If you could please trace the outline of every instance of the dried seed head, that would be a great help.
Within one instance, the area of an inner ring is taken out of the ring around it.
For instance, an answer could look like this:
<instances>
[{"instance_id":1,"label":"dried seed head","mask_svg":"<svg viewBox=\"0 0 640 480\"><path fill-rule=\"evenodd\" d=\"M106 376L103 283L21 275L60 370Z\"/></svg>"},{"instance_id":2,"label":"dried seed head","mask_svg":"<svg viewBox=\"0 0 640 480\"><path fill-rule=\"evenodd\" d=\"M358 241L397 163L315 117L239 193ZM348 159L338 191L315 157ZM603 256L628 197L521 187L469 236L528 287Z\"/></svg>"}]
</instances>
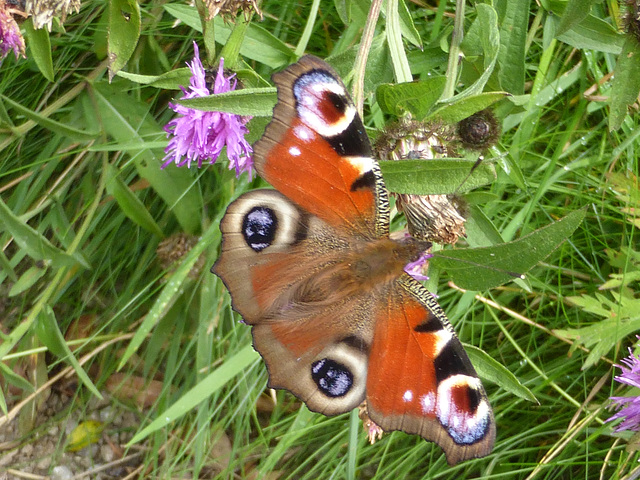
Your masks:
<instances>
[{"instance_id":1,"label":"dried seed head","mask_svg":"<svg viewBox=\"0 0 640 480\"><path fill-rule=\"evenodd\" d=\"M220 14L225 20L235 20L238 11L242 11L246 20L249 20L253 12L257 13L262 20L263 15L256 2L256 0L204 0L209 14L207 20L210 20Z\"/></svg>"},{"instance_id":2,"label":"dried seed head","mask_svg":"<svg viewBox=\"0 0 640 480\"><path fill-rule=\"evenodd\" d=\"M485 109L470 116L458 122L457 133L460 141L465 148L472 150L485 150L495 144L499 138L501 132L497 119L491 110Z\"/></svg>"},{"instance_id":3,"label":"dried seed head","mask_svg":"<svg viewBox=\"0 0 640 480\"><path fill-rule=\"evenodd\" d=\"M395 194L397 208L405 214L409 233L416 238L442 244L457 242L458 238L465 235L464 223L466 219L458 209L459 201L455 195L435 195ZM400 122L389 127L376 141L375 149L379 158L383 160L428 159L444 158L455 155L455 151L451 145L454 138L453 128L437 123L427 123L409 120Z\"/></svg>"},{"instance_id":4,"label":"dried seed head","mask_svg":"<svg viewBox=\"0 0 640 480\"><path fill-rule=\"evenodd\" d=\"M440 123L421 122L412 120L404 120L391 125L384 130L375 143L374 148L379 158L383 160L422 159L440 158L455 155L455 150L450 146L455 135L451 127Z\"/></svg>"},{"instance_id":5,"label":"dried seed head","mask_svg":"<svg viewBox=\"0 0 640 480\"><path fill-rule=\"evenodd\" d=\"M80 0L26 0L26 13L32 16L34 28L39 29L45 26L51 32L52 21L53 17L59 17L63 23L66 19L67 15L75 12L79 12L81 4Z\"/></svg>"},{"instance_id":6,"label":"dried seed head","mask_svg":"<svg viewBox=\"0 0 640 480\"><path fill-rule=\"evenodd\" d=\"M626 32L632 35L640 42L640 0L626 0L626 7L625 11L622 15L622 22L624 26L625 32Z\"/></svg>"},{"instance_id":7,"label":"dried seed head","mask_svg":"<svg viewBox=\"0 0 640 480\"><path fill-rule=\"evenodd\" d=\"M161 241L157 248L156 253L161 266L165 270L174 270L186 254L195 246L198 241L197 237L189 235L183 233L179 233L171 236ZM196 262L189 275L192 278L197 278L204 265L205 257L202 255Z\"/></svg>"}]
</instances>

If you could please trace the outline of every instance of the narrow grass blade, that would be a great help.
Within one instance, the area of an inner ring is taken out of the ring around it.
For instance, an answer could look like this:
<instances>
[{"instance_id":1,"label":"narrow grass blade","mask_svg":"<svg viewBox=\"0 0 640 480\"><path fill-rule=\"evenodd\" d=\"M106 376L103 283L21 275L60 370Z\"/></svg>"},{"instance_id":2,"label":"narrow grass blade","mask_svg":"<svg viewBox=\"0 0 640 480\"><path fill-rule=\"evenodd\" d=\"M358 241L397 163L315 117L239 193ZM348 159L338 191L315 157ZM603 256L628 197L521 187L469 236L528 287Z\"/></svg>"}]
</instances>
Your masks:
<instances>
[{"instance_id":1,"label":"narrow grass blade","mask_svg":"<svg viewBox=\"0 0 640 480\"><path fill-rule=\"evenodd\" d=\"M78 253L70 255L57 248L53 245L40 233L18 218L0 198L0 223L3 227L3 229L11 234L20 248L22 248L28 255L36 260L46 260L51 262L52 267L57 268L64 266L74 266L79 265L85 268L90 268L88 262Z\"/></svg>"},{"instance_id":2,"label":"narrow grass blade","mask_svg":"<svg viewBox=\"0 0 640 480\"><path fill-rule=\"evenodd\" d=\"M525 72L525 49L529 17L530 0L509 0L505 3L505 11L500 30L500 50L498 58L499 70L498 75L502 89L516 95L524 94Z\"/></svg>"},{"instance_id":3,"label":"narrow grass blade","mask_svg":"<svg viewBox=\"0 0 640 480\"><path fill-rule=\"evenodd\" d=\"M52 308L47 304L37 317L36 324L36 334L38 338L52 353L68 363L72 366L81 382L99 399L103 398L101 394L81 366L67 345L63 335L59 329L55 315Z\"/></svg>"},{"instance_id":4,"label":"narrow grass blade","mask_svg":"<svg viewBox=\"0 0 640 480\"><path fill-rule=\"evenodd\" d=\"M158 415L158 417L146 427L135 435L127 445L129 446L142 440L154 432L165 427L191 410L197 405L217 391L237 375L242 373L260 358L258 354L249 343L233 356L229 358L219 367L213 371L194 387L188 391L170 407Z\"/></svg>"},{"instance_id":5,"label":"narrow grass blade","mask_svg":"<svg viewBox=\"0 0 640 480\"><path fill-rule=\"evenodd\" d=\"M278 462L290 451L300 438L308 432L307 428L315 413L311 412L306 406L302 406L299 410L294 420L286 434L279 441L273 450L260 467L259 471L260 473L259 478L263 478L273 471Z\"/></svg>"},{"instance_id":6,"label":"narrow grass blade","mask_svg":"<svg viewBox=\"0 0 640 480\"><path fill-rule=\"evenodd\" d=\"M160 126L154 121L147 105L113 87L102 84L96 88L96 97L100 108L98 112L107 133L118 142L130 144L137 143L144 148L136 152L132 151L131 156L141 177L146 179L174 213L181 226L186 232L194 234L200 231L203 202L200 191L194 187L194 179L188 169L181 169L171 165L164 169L160 168L164 154L162 150L149 147L149 142L165 136Z\"/></svg>"},{"instance_id":7,"label":"narrow grass blade","mask_svg":"<svg viewBox=\"0 0 640 480\"><path fill-rule=\"evenodd\" d=\"M135 223L150 232L162 238L164 234L142 202L137 197L118 176L118 170L110 164L107 166L107 179L106 188L109 194L113 196L125 215Z\"/></svg>"},{"instance_id":8,"label":"narrow grass blade","mask_svg":"<svg viewBox=\"0 0 640 480\"><path fill-rule=\"evenodd\" d=\"M203 235L200 240L189 252L185 257L182 263L168 280L162 291L142 322L128 346L119 364L118 369L122 368L128 360L137 350L154 327L174 303L178 296L182 294L182 286L193 266L203 252L213 243L218 242L220 237L219 222L220 218L217 218Z\"/></svg>"},{"instance_id":9,"label":"narrow grass blade","mask_svg":"<svg viewBox=\"0 0 640 480\"><path fill-rule=\"evenodd\" d=\"M51 119L27 108L3 95L0 95L2 101L9 105L20 114L23 115L42 127L69 138L78 141L82 141L93 140L99 135L98 132L88 132L82 131Z\"/></svg>"},{"instance_id":10,"label":"narrow grass blade","mask_svg":"<svg viewBox=\"0 0 640 480\"><path fill-rule=\"evenodd\" d=\"M531 391L518 380L518 378L499 362L478 347L464 343L464 347L478 374L482 378L496 384L505 390L525 400L536 403L539 403Z\"/></svg>"}]
</instances>

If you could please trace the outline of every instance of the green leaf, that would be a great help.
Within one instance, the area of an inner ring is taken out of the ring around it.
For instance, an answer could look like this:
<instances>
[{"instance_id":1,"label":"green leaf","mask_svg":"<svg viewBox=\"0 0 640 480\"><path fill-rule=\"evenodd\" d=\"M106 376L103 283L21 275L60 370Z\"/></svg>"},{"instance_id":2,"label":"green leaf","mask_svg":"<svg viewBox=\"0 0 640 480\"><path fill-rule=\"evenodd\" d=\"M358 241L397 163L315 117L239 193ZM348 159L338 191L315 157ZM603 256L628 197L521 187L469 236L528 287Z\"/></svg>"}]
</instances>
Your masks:
<instances>
[{"instance_id":1,"label":"green leaf","mask_svg":"<svg viewBox=\"0 0 640 480\"><path fill-rule=\"evenodd\" d=\"M52 267L57 268L64 266L76 266L80 265L84 268L90 268L89 263L84 259L82 255L76 252L73 256L66 253L52 245L47 238L18 218L0 198L0 225L2 230L6 231L13 236L16 243L22 249L31 257L36 260L41 260L50 261Z\"/></svg>"},{"instance_id":2,"label":"green leaf","mask_svg":"<svg viewBox=\"0 0 640 480\"><path fill-rule=\"evenodd\" d=\"M68 126L41 115L27 108L3 95L0 94L0 98L19 113L30 119L42 127L52 131L70 139L78 141L94 140L99 134L98 132L85 132Z\"/></svg>"},{"instance_id":3,"label":"green leaf","mask_svg":"<svg viewBox=\"0 0 640 480\"><path fill-rule=\"evenodd\" d=\"M530 0L504 0L505 6L505 13L501 23L500 32L500 49L498 57L499 70L498 75L501 88L514 95L520 95L524 93L525 73L525 50L528 28L530 5Z\"/></svg>"},{"instance_id":4,"label":"green leaf","mask_svg":"<svg viewBox=\"0 0 640 480\"><path fill-rule=\"evenodd\" d=\"M476 205L470 205L470 214L465 224L465 229L467 241L470 247L484 247L504 243L502 236L491 220L486 215L483 210ZM464 198L469 201L470 194Z\"/></svg>"},{"instance_id":5,"label":"green leaf","mask_svg":"<svg viewBox=\"0 0 640 480\"><path fill-rule=\"evenodd\" d=\"M33 58L38 68L44 77L51 82L55 82L55 77L53 67L49 34L46 28L35 29L33 25L33 20L31 16L23 24L25 31L27 40L27 44L29 48L29 57Z\"/></svg>"},{"instance_id":6,"label":"green leaf","mask_svg":"<svg viewBox=\"0 0 640 480\"><path fill-rule=\"evenodd\" d=\"M189 99L178 99L173 101L190 108L209 111L220 111L232 113L238 115L245 115L268 117L272 116L277 99L276 89L272 87L267 88L251 88L232 91L224 93Z\"/></svg>"},{"instance_id":7,"label":"green leaf","mask_svg":"<svg viewBox=\"0 0 640 480\"><path fill-rule=\"evenodd\" d=\"M569 0L560 19L556 28L556 35L561 35L580 23L589 16L591 6L601 0Z\"/></svg>"},{"instance_id":8,"label":"green leaf","mask_svg":"<svg viewBox=\"0 0 640 480\"><path fill-rule=\"evenodd\" d=\"M621 125L628 113L628 107L636 102L640 91L640 48L637 40L633 36L628 35L621 54L618 58L614 71L614 76L612 82L610 98L609 131L617 130Z\"/></svg>"},{"instance_id":9,"label":"green leaf","mask_svg":"<svg viewBox=\"0 0 640 480\"><path fill-rule=\"evenodd\" d=\"M344 25L348 25L351 21L351 14L352 0L334 0L334 6L337 12L340 19Z\"/></svg>"},{"instance_id":10,"label":"green leaf","mask_svg":"<svg viewBox=\"0 0 640 480\"><path fill-rule=\"evenodd\" d=\"M384 161L379 162L384 179L388 189L396 193L410 193L423 195L440 194L449 194L457 191L461 193L471 190L494 181L496 177L494 165L487 162L482 162L472 171L475 162L471 160L448 158L444 159L418 160Z\"/></svg>"},{"instance_id":11,"label":"green leaf","mask_svg":"<svg viewBox=\"0 0 640 480\"><path fill-rule=\"evenodd\" d=\"M99 107L98 111L106 132L117 141L129 145L136 143L142 148L136 151L131 151L131 157L140 176L146 179L174 213L183 230L194 235L200 230L203 202L200 191L194 187L194 180L188 169L180 168L170 165L164 169L160 169L164 153L161 148L150 148L150 142L163 138L165 134L149 113L149 105L142 103L123 92L114 85L98 84L96 88L96 97Z\"/></svg>"},{"instance_id":12,"label":"green leaf","mask_svg":"<svg viewBox=\"0 0 640 480\"><path fill-rule=\"evenodd\" d=\"M422 49L423 45L420 34L415 26L410 12L404 0L398 0L398 11L402 36L417 48Z\"/></svg>"},{"instance_id":13,"label":"green leaf","mask_svg":"<svg viewBox=\"0 0 640 480\"><path fill-rule=\"evenodd\" d=\"M498 19L496 11L489 5L479 3L476 5L477 17L475 21L472 25L467 43L462 46L472 50L480 46L483 57L483 69L482 73L474 83L463 91L452 98L447 100L448 103L455 103L460 101L465 98L480 94L489 80L495 68L497 62L500 50L500 34L498 26ZM476 43L479 45L474 47L470 43Z\"/></svg>"},{"instance_id":14,"label":"green leaf","mask_svg":"<svg viewBox=\"0 0 640 480\"><path fill-rule=\"evenodd\" d=\"M585 311L606 318L601 321L585 327L562 330L553 330L556 334L574 341L574 346L583 345L591 350L584 363L583 370L595 364L623 339L630 334L637 333L640 328L640 300L619 295L612 291L613 301L598 293L593 296L584 295L580 297L567 297L568 301Z\"/></svg>"},{"instance_id":15,"label":"green leaf","mask_svg":"<svg viewBox=\"0 0 640 480\"><path fill-rule=\"evenodd\" d=\"M141 29L141 19L139 6L136 0L109 0L108 52L110 61L109 66L109 79L112 80L116 73L124 67L129 60L137 45Z\"/></svg>"},{"instance_id":16,"label":"green leaf","mask_svg":"<svg viewBox=\"0 0 640 480\"><path fill-rule=\"evenodd\" d=\"M53 310L49 305L45 305L37 317L35 328L37 337L54 355L67 362L72 366L82 383L99 399L103 398L67 345L63 335L60 331Z\"/></svg>"},{"instance_id":17,"label":"green leaf","mask_svg":"<svg viewBox=\"0 0 640 480\"><path fill-rule=\"evenodd\" d=\"M585 19L565 33L557 35L558 40L576 48L583 50L597 50L605 53L620 54L625 36L620 34L606 21L589 14ZM559 21L554 18L550 18L555 23Z\"/></svg>"},{"instance_id":18,"label":"green leaf","mask_svg":"<svg viewBox=\"0 0 640 480\"><path fill-rule=\"evenodd\" d=\"M162 89L167 89L180 90L180 86L185 86L189 84L191 75L190 69L185 67L169 71L161 75L142 75L130 73L122 71L117 72L117 76L121 77L141 85L146 85Z\"/></svg>"},{"instance_id":19,"label":"green leaf","mask_svg":"<svg viewBox=\"0 0 640 480\"><path fill-rule=\"evenodd\" d=\"M478 374L481 378L492 382L509 392L525 400L536 403L539 403L531 391L518 380L516 376L499 362L479 348L465 343L463 346Z\"/></svg>"},{"instance_id":20,"label":"green leaf","mask_svg":"<svg viewBox=\"0 0 640 480\"><path fill-rule=\"evenodd\" d=\"M571 213L562 219L539 229L517 240L499 245L469 249L445 250L435 253L430 260L434 267L440 270L446 270L453 282L465 290L485 290L505 283L527 272L551 253L574 232L586 215L586 211L582 209Z\"/></svg>"},{"instance_id":21,"label":"green leaf","mask_svg":"<svg viewBox=\"0 0 640 480\"><path fill-rule=\"evenodd\" d=\"M9 383L29 393L33 393L35 391L35 387L30 382L20 375L16 374L4 361L0 363L0 376Z\"/></svg>"},{"instance_id":22,"label":"green leaf","mask_svg":"<svg viewBox=\"0 0 640 480\"><path fill-rule=\"evenodd\" d=\"M400 117L410 113L414 119L420 120L424 118L441 95L445 85L446 79L443 75L424 80L406 83L396 84L384 84L379 86L376 91L376 98L383 112L391 114Z\"/></svg>"},{"instance_id":23,"label":"green leaf","mask_svg":"<svg viewBox=\"0 0 640 480\"><path fill-rule=\"evenodd\" d=\"M239 51L241 55L273 68L281 67L290 63L295 59L294 51L267 30L253 23L250 23ZM202 32L202 25L196 9L192 6L172 3L163 5L164 9L171 15L180 20L198 32ZM214 18L215 32L215 42L225 45L231 33L232 26L225 23L220 15Z\"/></svg>"},{"instance_id":24,"label":"green leaf","mask_svg":"<svg viewBox=\"0 0 640 480\"><path fill-rule=\"evenodd\" d=\"M109 194L113 196L125 215L135 223L150 232L162 238L164 237L163 233L145 206L138 198L119 177L119 171L109 163L107 169L107 179L106 188Z\"/></svg>"},{"instance_id":25,"label":"green leaf","mask_svg":"<svg viewBox=\"0 0 640 480\"><path fill-rule=\"evenodd\" d=\"M31 266L33 267L28 268L12 286L8 294L9 297L13 297L22 293L30 288L46 273L47 269L45 268L40 268L36 266Z\"/></svg>"},{"instance_id":26,"label":"green leaf","mask_svg":"<svg viewBox=\"0 0 640 480\"><path fill-rule=\"evenodd\" d=\"M456 123L486 108L504 98L510 95L506 92L487 92L472 96L470 95L455 102L456 96L453 102L448 102L439 107L430 114L428 118L437 118L447 123Z\"/></svg>"},{"instance_id":27,"label":"green leaf","mask_svg":"<svg viewBox=\"0 0 640 480\"><path fill-rule=\"evenodd\" d=\"M176 401L173 405L163 412L158 414L157 418L134 436L126 446L130 446L139 442L154 432L165 427L191 410L218 391L239 374L243 374L253 364L259 361L260 357L254 350L251 345L247 345L231 357L226 359L222 365L213 371Z\"/></svg>"}]
</instances>

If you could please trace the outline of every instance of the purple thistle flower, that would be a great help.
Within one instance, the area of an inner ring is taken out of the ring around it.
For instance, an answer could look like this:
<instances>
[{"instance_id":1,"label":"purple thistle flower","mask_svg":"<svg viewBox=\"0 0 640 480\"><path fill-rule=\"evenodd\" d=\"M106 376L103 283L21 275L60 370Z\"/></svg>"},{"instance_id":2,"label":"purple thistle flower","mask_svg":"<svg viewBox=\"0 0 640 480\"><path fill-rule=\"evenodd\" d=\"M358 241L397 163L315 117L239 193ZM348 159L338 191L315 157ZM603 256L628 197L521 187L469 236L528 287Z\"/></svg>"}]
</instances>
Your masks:
<instances>
[{"instance_id":1,"label":"purple thistle flower","mask_svg":"<svg viewBox=\"0 0 640 480\"><path fill-rule=\"evenodd\" d=\"M251 178L253 164L251 155L252 147L244 137L248 130L245 125L251 118L224 112L196 110L175 104L169 103L169 107L179 115L168 123L164 128L170 138L169 143L165 150L166 154L162 168L173 162L178 166L189 165L196 161L199 168L206 159L212 165L217 159L225 145L230 169L235 168L237 176L246 171ZM226 78L223 71L223 60L221 58L212 93L208 88L205 79L205 70L199 58L199 49L194 41L194 58L189 67L192 73L189 89L181 88L185 99L201 97L235 90L237 81L231 76Z\"/></svg>"},{"instance_id":2,"label":"purple thistle flower","mask_svg":"<svg viewBox=\"0 0 640 480\"><path fill-rule=\"evenodd\" d=\"M404 271L415 279L419 281L425 281L429 279L429 277L424 275L423 271L427 263L427 260L432 257L432 254L423 252L418 259L414 261L409 263L404 267Z\"/></svg>"},{"instance_id":3,"label":"purple thistle flower","mask_svg":"<svg viewBox=\"0 0 640 480\"><path fill-rule=\"evenodd\" d=\"M612 405L621 410L605 421L610 422L619 419L624 419L623 422L614 428L614 432L620 432L625 430L640 431L640 395L626 397L611 397ZM634 355L630 347L629 349L630 356L621 360L624 365L614 365L622 370L622 374L613 378L618 382L638 388L640 388L640 358Z\"/></svg>"},{"instance_id":4,"label":"purple thistle flower","mask_svg":"<svg viewBox=\"0 0 640 480\"><path fill-rule=\"evenodd\" d=\"M10 7L4 0L0 0L0 61L4 59L13 48L16 59L21 55L25 58L25 45L23 36L21 35L19 27L11 14L9 7Z\"/></svg>"}]
</instances>

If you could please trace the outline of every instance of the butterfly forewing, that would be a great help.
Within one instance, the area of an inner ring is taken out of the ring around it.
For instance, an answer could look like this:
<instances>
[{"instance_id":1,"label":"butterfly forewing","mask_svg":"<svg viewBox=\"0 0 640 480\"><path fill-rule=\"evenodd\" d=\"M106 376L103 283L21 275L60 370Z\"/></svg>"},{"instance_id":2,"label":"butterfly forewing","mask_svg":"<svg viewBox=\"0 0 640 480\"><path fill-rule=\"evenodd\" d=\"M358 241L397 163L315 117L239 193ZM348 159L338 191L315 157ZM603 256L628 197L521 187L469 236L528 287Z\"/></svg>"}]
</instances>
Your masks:
<instances>
[{"instance_id":1,"label":"butterfly forewing","mask_svg":"<svg viewBox=\"0 0 640 480\"><path fill-rule=\"evenodd\" d=\"M274 76L279 100L274 110L274 116L264 135L255 145L255 163L258 173L278 190L308 212L324 220L331 225L349 228L352 234L359 234L372 238L388 234L388 198L377 163L371 156L371 147L363 125L344 86L331 67L315 57L305 56L296 64Z\"/></svg>"}]
</instances>

